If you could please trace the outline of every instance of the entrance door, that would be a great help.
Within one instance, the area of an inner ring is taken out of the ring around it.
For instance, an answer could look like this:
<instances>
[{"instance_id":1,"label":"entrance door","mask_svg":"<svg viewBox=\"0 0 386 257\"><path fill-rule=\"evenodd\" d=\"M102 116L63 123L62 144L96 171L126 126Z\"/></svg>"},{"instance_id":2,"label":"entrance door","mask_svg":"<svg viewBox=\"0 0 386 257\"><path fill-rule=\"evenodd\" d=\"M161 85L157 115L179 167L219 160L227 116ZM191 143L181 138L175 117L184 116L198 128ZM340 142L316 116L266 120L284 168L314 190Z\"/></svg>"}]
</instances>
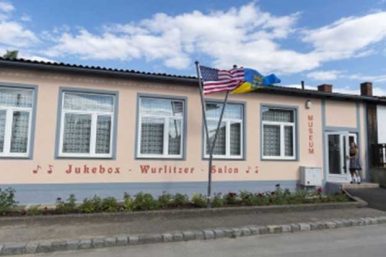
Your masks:
<instances>
[{"instance_id":1,"label":"entrance door","mask_svg":"<svg viewBox=\"0 0 386 257\"><path fill-rule=\"evenodd\" d=\"M349 154L350 144L353 142L357 143L357 135L352 133L346 132L326 132L327 148L327 156L328 166L327 164L328 175L327 180L333 182L347 182L350 180L349 169L349 160L347 157Z\"/></svg>"}]
</instances>

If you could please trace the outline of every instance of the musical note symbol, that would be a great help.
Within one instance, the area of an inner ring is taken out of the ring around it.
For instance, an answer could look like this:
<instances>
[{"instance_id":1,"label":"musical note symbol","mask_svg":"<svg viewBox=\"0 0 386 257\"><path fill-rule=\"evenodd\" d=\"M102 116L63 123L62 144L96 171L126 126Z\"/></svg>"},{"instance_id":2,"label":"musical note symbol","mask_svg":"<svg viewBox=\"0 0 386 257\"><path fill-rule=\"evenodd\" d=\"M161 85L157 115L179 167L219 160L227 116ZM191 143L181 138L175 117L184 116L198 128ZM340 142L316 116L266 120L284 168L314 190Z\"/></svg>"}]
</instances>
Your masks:
<instances>
[{"instance_id":1,"label":"musical note symbol","mask_svg":"<svg viewBox=\"0 0 386 257\"><path fill-rule=\"evenodd\" d=\"M50 174L53 172L53 165L48 165L49 169L48 167L47 173Z\"/></svg>"},{"instance_id":2,"label":"musical note symbol","mask_svg":"<svg viewBox=\"0 0 386 257\"><path fill-rule=\"evenodd\" d=\"M37 174L40 169L41 169L43 168L39 165L37 165L37 168L31 171L35 174Z\"/></svg>"}]
</instances>

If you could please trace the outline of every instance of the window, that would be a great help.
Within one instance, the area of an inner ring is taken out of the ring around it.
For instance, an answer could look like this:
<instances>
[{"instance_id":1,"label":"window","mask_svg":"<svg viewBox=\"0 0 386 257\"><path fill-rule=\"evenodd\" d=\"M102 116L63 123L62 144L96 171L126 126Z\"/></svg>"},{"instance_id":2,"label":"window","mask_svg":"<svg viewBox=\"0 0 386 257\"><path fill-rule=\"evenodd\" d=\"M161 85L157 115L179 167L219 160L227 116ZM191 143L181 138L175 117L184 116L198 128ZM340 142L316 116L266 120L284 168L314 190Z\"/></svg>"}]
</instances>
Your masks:
<instances>
[{"instance_id":1,"label":"window","mask_svg":"<svg viewBox=\"0 0 386 257\"><path fill-rule=\"evenodd\" d=\"M213 152L213 158L239 159L243 158L243 122L244 108L242 104L238 104L228 103L225 108L223 118L221 123ZM214 102L206 102L206 112L210 141L212 145L220 116L223 104ZM205 157L208 158L210 150L206 138L206 134L204 131L205 145Z\"/></svg>"},{"instance_id":2,"label":"window","mask_svg":"<svg viewBox=\"0 0 386 257\"><path fill-rule=\"evenodd\" d=\"M184 100L148 97L139 97L139 114L138 137L137 157L142 158L183 158L183 149L184 111L185 105Z\"/></svg>"},{"instance_id":3,"label":"window","mask_svg":"<svg viewBox=\"0 0 386 257\"><path fill-rule=\"evenodd\" d=\"M262 148L263 155L263 159L285 159L292 160L296 158L295 153L295 140L296 135L295 131L295 118L296 112L292 109L288 109L274 108L262 107L262 130L263 150Z\"/></svg>"},{"instance_id":4,"label":"window","mask_svg":"<svg viewBox=\"0 0 386 257\"><path fill-rule=\"evenodd\" d=\"M29 157L30 148L30 140L31 134L32 114L34 93L33 89L16 88L6 87L0 87L0 157Z\"/></svg>"},{"instance_id":5,"label":"window","mask_svg":"<svg viewBox=\"0 0 386 257\"><path fill-rule=\"evenodd\" d=\"M112 157L112 144L114 120L115 95L108 94L73 92L62 92L61 130L60 134L59 157L83 157L108 158Z\"/></svg>"}]
</instances>

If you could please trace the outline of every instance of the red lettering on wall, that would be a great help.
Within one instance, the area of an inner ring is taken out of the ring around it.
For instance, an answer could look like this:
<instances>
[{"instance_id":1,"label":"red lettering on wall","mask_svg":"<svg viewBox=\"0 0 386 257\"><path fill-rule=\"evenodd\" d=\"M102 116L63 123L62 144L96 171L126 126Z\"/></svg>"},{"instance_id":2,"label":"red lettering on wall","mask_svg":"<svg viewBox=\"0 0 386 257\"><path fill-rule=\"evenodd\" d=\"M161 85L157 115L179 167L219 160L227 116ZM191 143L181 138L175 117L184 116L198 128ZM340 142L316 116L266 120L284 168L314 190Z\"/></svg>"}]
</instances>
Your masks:
<instances>
[{"instance_id":1,"label":"red lettering on wall","mask_svg":"<svg viewBox=\"0 0 386 257\"><path fill-rule=\"evenodd\" d=\"M308 114L308 150L309 154L314 154L314 135L313 137L314 131L314 116L310 114L309 116Z\"/></svg>"}]
</instances>

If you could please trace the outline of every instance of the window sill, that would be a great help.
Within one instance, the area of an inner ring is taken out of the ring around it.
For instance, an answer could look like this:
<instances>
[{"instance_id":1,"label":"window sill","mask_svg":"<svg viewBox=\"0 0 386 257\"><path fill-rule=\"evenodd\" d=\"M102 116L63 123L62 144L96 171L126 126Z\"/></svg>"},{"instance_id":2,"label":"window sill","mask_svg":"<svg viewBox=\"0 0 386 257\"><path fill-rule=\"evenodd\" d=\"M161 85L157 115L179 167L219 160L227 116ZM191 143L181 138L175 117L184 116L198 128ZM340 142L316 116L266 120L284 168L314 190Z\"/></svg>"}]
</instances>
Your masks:
<instances>
[{"instance_id":1,"label":"window sill","mask_svg":"<svg viewBox=\"0 0 386 257\"><path fill-rule=\"evenodd\" d=\"M217 160L222 161L220 160L229 161L245 161L245 158L243 157L223 157L213 156L212 160ZM209 156L205 156L201 159L205 160L209 160Z\"/></svg>"},{"instance_id":2,"label":"window sill","mask_svg":"<svg viewBox=\"0 0 386 257\"><path fill-rule=\"evenodd\" d=\"M159 156L136 156L135 159L138 160L158 160L162 161L175 160L185 160L185 158L181 156L182 157L175 157Z\"/></svg>"},{"instance_id":3,"label":"window sill","mask_svg":"<svg viewBox=\"0 0 386 257\"><path fill-rule=\"evenodd\" d=\"M6 159L13 160L32 160L31 156L9 156L3 155L5 156L0 156L0 159L3 160L8 160Z\"/></svg>"},{"instance_id":4,"label":"window sill","mask_svg":"<svg viewBox=\"0 0 386 257\"><path fill-rule=\"evenodd\" d=\"M89 160L98 159L107 160L111 160L116 159L112 156L56 156L56 159L72 159Z\"/></svg>"},{"instance_id":5,"label":"window sill","mask_svg":"<svg viewBox=\"0 0 386 257\"><path fill-rule=\"evenodd\" d=\"M274 157L263 157L262 156L261 161L281 161L279 162L287 161L292 162L299 161L298 158L294 157L295 158L290 158Z\"/></svg>"}]
</instances>

